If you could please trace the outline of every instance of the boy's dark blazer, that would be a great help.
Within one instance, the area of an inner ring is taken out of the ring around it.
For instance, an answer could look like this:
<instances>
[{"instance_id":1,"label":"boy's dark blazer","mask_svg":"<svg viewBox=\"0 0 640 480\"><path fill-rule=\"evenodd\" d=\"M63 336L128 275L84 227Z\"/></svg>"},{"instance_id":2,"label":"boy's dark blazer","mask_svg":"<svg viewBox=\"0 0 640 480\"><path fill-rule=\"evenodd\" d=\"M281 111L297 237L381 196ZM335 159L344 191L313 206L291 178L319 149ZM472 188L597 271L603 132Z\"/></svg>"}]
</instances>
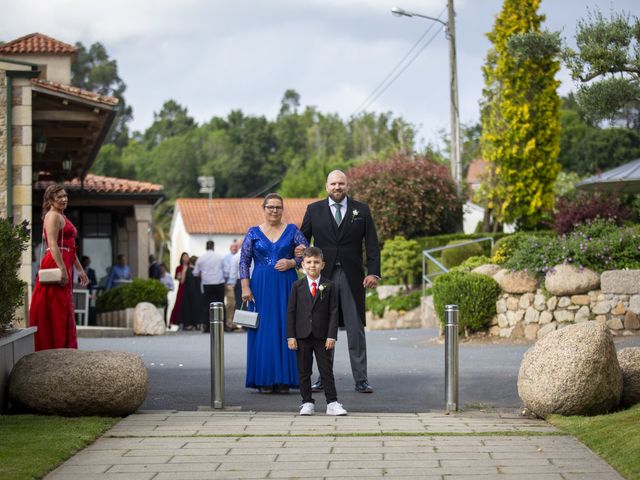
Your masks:
<instances>
[{"instance_id":1,"label":"boy's dark blazer","mask_svg":"<svg viewBox=\"0 0 640 480\"><path fill-rule=\"evenodd\" d=\"M337 340L338 320L338 292L332 282L321 276L315 298L311 294L307 278L306 276L293 283L288 303L286 331L288 338L305 339L313 333L314 338L321 339L332 338ZM320 286L324 286L321 292Z\"/></svg>"}]
</instances>

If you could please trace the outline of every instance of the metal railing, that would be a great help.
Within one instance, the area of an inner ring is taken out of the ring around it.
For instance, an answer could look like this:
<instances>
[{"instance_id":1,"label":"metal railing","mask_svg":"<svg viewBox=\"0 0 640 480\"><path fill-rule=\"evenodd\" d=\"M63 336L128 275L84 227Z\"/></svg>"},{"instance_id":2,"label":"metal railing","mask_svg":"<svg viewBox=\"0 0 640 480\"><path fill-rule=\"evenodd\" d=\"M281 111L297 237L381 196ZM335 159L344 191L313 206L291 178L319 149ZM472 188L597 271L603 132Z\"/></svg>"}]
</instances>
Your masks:
<instances>
[{"instance_id":1,"label":"metal railing","mask_svg":"<svg viewBox=\"0 0 640 480\"><path fill-rule=\"evenodd\" d=\"M434 277L450 271L431 254L432 253L439 252L471 244L478 243L485 241L489 241L491 244L491 249L493 249L494 243L494 239L491 237L485 237L476 239L450 245L423 250L422 263L422 290L423 296L425 295L427 286L431 286L433 282L431 277ZM428 260L441 270L430 274L426 273L428 269L427 264Z\"/></svg>"}]
</instances>

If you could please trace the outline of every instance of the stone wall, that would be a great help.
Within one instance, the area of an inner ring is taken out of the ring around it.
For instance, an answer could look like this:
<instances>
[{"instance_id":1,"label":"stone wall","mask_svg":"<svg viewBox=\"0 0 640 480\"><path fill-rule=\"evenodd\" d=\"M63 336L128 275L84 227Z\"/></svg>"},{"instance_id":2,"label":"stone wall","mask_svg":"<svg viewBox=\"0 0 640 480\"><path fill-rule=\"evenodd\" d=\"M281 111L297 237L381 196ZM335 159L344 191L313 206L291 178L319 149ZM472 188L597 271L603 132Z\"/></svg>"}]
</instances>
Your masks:
<instances>
[{"instance_id":1,"label":"stone wall","mask_svg":"<svg viewBox=\"0 0 640 480\"><path fill-rule=\"evenodd\" d=\"M640 334L640 271L636 270L604 271L600 278L600 288L579 294L567 295L552 295L545 289L540 288L534 292L520 293L503 293L496 304L497 314L491 322L490 334L510 338L526 338L532 340L541 338L552 331L574 323L595 321L606 325L614 335L631 335Z\"/></svg>"},{"instance_id":2,"label":"stone wall","mask_svg":"<svg viewBox=\"0 0 640 480\"><path fill-rule=\"evenodd\" d=\"M7 91L6 86L6 82L7 78L4 70L0 69L0 213L0 217L5 217L6 205L7 177L6 173L7 155L7 140L6 95Z\"/></svg>"}]
</instances>

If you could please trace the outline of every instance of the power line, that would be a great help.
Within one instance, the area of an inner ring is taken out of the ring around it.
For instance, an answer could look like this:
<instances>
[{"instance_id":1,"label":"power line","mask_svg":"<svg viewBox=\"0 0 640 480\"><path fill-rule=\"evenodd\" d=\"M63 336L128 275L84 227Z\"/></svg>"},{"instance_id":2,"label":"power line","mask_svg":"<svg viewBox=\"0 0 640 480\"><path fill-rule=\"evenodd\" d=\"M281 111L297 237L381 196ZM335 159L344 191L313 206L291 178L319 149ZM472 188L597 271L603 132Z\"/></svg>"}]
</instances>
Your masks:
<instances>
[{"instance_id":1,"label":"power line","mask_svg":"<svg viewBox=\"0 0 640 480\"><path fill-rule=\"evenodd\" d=\"M393 75L406 60L424 39L436 24L431 24L403 57L392 69L371 93L355 110L351 116L356 116L364 111L380 97L417 58L431 43L440 32L436 32L394 77ZM439 19L446 11L446 6L440 13L437 18Z\"/></svg>"}]
</instances>

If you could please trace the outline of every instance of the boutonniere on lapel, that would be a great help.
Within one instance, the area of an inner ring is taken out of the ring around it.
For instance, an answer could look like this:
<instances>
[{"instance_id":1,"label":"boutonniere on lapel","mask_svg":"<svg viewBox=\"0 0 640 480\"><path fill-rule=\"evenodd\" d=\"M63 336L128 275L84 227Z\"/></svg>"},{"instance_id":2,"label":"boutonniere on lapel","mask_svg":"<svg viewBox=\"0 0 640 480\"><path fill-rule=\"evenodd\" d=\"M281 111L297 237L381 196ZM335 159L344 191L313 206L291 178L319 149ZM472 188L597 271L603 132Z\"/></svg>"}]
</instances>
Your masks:
<instances>
[{"instance_id":1,"label":"boutonniere on lapel","mask_svg":"<svg viewBox=\"0 0 640 480\"><path fill-rule=\"evenodd\" d=\"M359 212L357 209L355 209L352 211L352 215L351 222L352 222L358 218Z\"/></svg>"},{"instance_id":2,"label":"boutonniere on lapel","mask_svg":"<svg viewBox=\"0 0 640 480\"><path fill-rule=\"evenodd\" d=\"M323 299L323 295L324 291L330 286L326 283L321 283L318 288L318 289L320 293L320 299Z\"/></svg>"}]
</instances>

